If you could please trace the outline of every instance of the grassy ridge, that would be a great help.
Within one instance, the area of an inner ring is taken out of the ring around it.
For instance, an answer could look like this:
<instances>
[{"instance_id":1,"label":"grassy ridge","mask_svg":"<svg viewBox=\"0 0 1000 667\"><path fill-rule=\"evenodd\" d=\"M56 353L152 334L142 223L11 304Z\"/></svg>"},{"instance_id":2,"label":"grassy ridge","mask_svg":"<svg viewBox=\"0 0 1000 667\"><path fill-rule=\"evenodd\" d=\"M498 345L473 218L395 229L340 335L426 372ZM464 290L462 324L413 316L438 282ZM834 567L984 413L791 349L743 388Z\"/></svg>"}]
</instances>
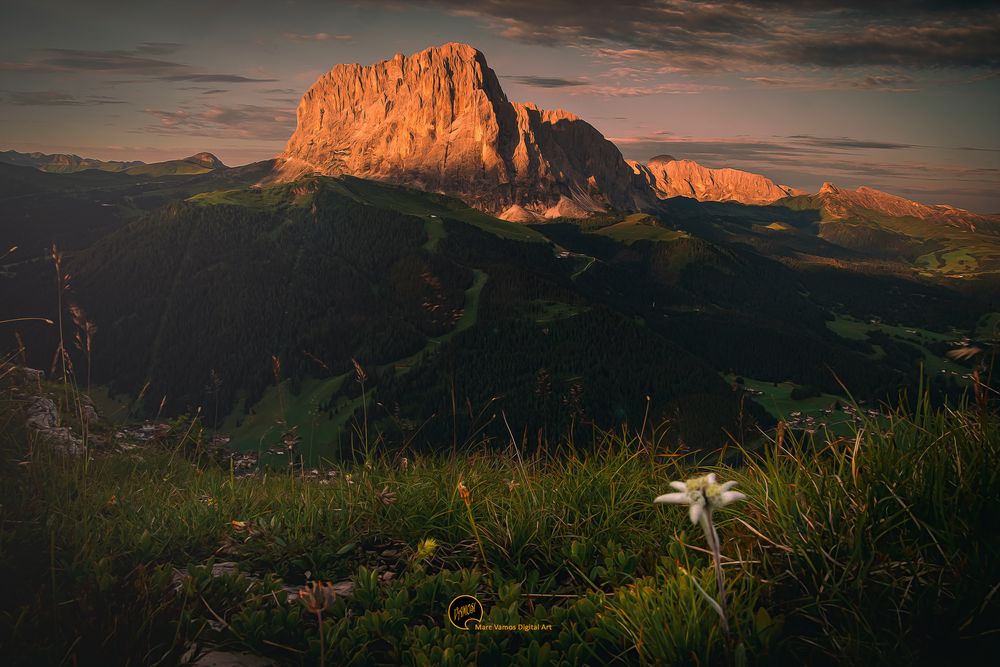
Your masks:
<instances>
[{"instance_id":1,"label":"grassy ridge","mask_svg":"<svg viewBox=\"0 0 1000 667\"><path fill-rule=\"evenodd\" d=\"M317 618L286 596L281 584L301 585L308 578L353 581L354 595L337 598L321 617L329 664L504 664L654 664L915 664L981 655L996 645L1000 623L1000 528L993 505L1000 494L1000 418L983 408L931 411L924 401L913 414L900 410L834 440L797 439L782 432L738 466L674 456L636 438L608 434L587 453L562 451L525 459L514 450L425 457L377 453L367 462L339 467L317 479L282 473L238 478L203 455L197 425L180 419L164 443L127 454L93 454L92 460L63 458L19 427L21 399L7 395L0 413L3 483L0 487L0 568L9 587L0 606L0 652L12 664L171 664L194 642L264 653L283 664L316 664L320 651ZM679 509L650 503L672 481L706 469L739 482L748 499L720 514L732 632L727 638L692 582L712 592L714 585L702 538ZM492 624L552 624L551 630L463 632L449 627L444 617L448 601L459 593L478 595ZM212 578L212 559L238 562L239 572ZM469 514L457 490L461 481L472 491ZM174 578L174 568L187 566L190 577Z\"/></svg>"}]
</instances>

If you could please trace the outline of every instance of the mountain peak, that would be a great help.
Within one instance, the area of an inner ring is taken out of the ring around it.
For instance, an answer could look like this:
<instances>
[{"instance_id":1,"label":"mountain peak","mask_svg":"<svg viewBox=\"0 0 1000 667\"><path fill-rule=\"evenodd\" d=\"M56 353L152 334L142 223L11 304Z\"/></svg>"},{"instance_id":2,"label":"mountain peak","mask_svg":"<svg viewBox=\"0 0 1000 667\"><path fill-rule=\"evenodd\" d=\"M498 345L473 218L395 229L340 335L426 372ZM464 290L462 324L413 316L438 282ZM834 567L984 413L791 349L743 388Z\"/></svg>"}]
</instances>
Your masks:
<instances>
[{"instance_id":1,"label":"mountain peak","mask_svg":"<svg viewBox=\"0 0 1000 667\"><path fill-rule=\"evenodd\" d=\"M338 64L305 92L297 109L297 126L277 164L275 178L288 181L307 173L354 176L397 183L458 196L474 207L497 213L516 205L540 215L562 202L562 210L589 211L613 208L631 209L642 196L618 149L594 128L570 112L510 102L481 51L467 44L450 43L368 65Z\"/></svg>"},{"instance_id":2,"label":"mountain peak","mask_svg":"<svg viewBox=\"0 0 1000 667\"><path fill-rule=\"evenodd\" d=\"M184 161L197 164L213 170L227 167L217 156L209 152L200 152L184 159Z\"/></svg>"},{"instance_id":3,"label":"mountain peak","mask_svg":"<svg viewBox=\"0 0 1000 667\"><path fill-rule=\"evenodd\" d=\"M854 218L869 219L872 212L899 218L914 218L960 228L975 230L977 225L985 221L996 222L996 217L980 215L961 209L944 205L927 205L869 187L861 186L854 190L838 188L827 181L819 191L818 196L822 195L822 206L833 219L849 219Z\"/></svg>"}]
</instances>

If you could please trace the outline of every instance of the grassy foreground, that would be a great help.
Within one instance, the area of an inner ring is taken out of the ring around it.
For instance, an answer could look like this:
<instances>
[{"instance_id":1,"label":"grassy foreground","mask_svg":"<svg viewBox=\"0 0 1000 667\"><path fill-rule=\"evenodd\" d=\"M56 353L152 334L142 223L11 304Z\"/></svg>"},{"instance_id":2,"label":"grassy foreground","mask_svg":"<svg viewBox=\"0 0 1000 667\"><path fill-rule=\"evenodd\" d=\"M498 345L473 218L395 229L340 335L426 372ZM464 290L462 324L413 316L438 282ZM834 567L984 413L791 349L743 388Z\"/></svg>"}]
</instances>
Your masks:
<instances>
[{"instance_id":1,"label":"grassy foreground","mask_svg":"<svg viewBox=\"0 0 1000 667\"><path fill-rule=\"evenodd\" d=\"M174 665L211 646L250 652L290 665L330 665L613 664L918 664L990 655L1000 643L1000 419L986 409L894 411L886 421L861 425L851 437L802 441L780 430L764 449L733 466L661 453L638 439L608 433L588 453L565 451L523 460L516 451L475 451L448 457L386 455L314 476L276 472L240 477L201 454L197 427L180 421L167 442L125 452L64 457L23 430L20 400L6 395L0 408L0 568L5 588L0 600L0 656L5 665ZM731 633L727 636L694 582L714 595L715 580L702 536L682 508L651 504L670 482L707 470L737 482L748 498L719 514ZM512 625L514 629L458 630L446 621L447 604L458 594L475 594L486 610L482 625ZM287 591L315 580L354 584L311 609ZM459 492L459 481L471 491L468 509Z\"/></svg>"}]
</instances>

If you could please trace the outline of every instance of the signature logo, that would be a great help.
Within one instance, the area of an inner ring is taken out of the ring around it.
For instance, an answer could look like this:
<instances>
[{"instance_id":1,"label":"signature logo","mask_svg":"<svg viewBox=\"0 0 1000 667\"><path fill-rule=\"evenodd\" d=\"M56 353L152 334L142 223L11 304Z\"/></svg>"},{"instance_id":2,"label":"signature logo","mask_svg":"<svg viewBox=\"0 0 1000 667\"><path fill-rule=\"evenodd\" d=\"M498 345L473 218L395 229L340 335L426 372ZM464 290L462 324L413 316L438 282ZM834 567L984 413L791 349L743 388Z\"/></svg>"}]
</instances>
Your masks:
<instances>
[{"instance_id":1,"label":"signature logo","mask_svg":"<svg viewBox=\"0 0 1000 667\"><path fill-rule=\"evenodd\" d=\"M452 600L448 607L448 619L452 625L459 629L466 630L471 630L470 623L477 623L481 622L484 616L484 610L482 605L476 597L469 595L459 595Z\"/></svg>"}]
</instances>

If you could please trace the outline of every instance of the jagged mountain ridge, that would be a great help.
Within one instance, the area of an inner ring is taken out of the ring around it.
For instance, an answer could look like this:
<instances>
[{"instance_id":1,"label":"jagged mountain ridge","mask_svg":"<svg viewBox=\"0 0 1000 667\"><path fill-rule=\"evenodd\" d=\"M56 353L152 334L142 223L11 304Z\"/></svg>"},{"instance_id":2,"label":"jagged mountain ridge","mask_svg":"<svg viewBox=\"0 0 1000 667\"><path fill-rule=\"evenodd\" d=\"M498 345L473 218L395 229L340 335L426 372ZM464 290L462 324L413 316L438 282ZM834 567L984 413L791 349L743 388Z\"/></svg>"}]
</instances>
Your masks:
<instances>
[{"instance_id":1,"label":"jagged mountain ridge","mask_svg":"<svg viewBox=\"0 0 1000 667\"><path fill-rule=\"evenodd\" d=\"M872 217L866 211L897 218L910 217L930 222L977 231L977 225L1000 223L1000 216L976 214L966 210L946 205L927 205L864 186L854 189L840 188L827 181L812 198L830 219L838 220L854 218L870 219Z\"/></svg>"},{"instance_id":2,"label":"jagged mountain ridge","mask_svg":"<svg viewBox=\"0 0 1000 667\"><path fill-rule=\"evenodd\" d=\"M729 168L717 169L706 167L692 160L674 158L666 154L651 159L645 164L634 161L628 161L635 174L644 181L659 199L682 196L704 201L733 201L746 204L761 205L769 204L786 197L804 193L788 186L778 184L763 175Z\"/></svg>"},{"instance_id":3,"label":"jagged mountain ridge","mask_svg":"<svg viewBox=\"0 0 1000 667\"><path fill-rule=\"evenodd\" d=\"M85 158L78 155L62 153L50 154L39 152L24 153L13 150L0 151L0 162L13 165L31 167L44 171L59 173L68 173L90 169L95 169L103 171L119 172L124 171L131 167L143 165L142 161L108 161L91 158Z\"/></svg>"},{"instance_id":4,"label":"jagged mountain ridge","mask_svg":"<svg viewBox=\"0 0 1000 667\"><path fill-rule=\"evenodd\" d=\"M618 148L588 123L563 110L543 110L532 104L510 103L482 53L469 45L452 43L369 65L339 64L320 78L303 96L297 111L297 126L276 166L276 180L290 180L307 173L354 176L403 184L458 196L469 204L492 213L529 211L530 215L583 215L608 208L635 209L645 204L645 190L636 183Z\"/></svg>"}]
</instances>

